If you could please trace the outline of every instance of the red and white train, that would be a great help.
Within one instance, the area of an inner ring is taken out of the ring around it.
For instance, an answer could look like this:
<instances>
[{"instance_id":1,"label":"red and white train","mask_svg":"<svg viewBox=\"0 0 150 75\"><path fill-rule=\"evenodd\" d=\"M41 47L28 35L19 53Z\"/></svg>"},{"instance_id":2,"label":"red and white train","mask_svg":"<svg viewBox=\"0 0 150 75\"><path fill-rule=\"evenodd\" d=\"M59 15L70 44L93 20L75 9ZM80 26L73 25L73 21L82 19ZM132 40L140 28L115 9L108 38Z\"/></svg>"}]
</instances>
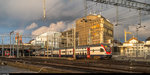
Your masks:
<instances>
[{"instance_id":1,"label":"red and white train","mask_svg":"<svg viewBox=\"0 0 150 75\"><path fill-rule=\"evenodd\" d=\"M9 56L10 55L10 51L8 50L5 51L5 56Z\"/></svg>"},{"instance_id":2,"label":"red and white train","mask_svg":"<svg viewBox=\"0 0 150 75\"><path fill-rule=\"evenodd\" d=\"M112 52L111 48L109 44L101 44L97 45L83 46L77 47L75 51L76 58L111 58L112 56ZM40 51L33 52L33 55L37 55L44 56L44 55L47 56L47 53L49 57L50 56L51 56L52 53L53 55L53 57L73 57L74 55L74 48L64 48L60 49L56 49L52 50L54 51L50 50L49 49L48 54L47 52L46 48L44 52L44 50Z\"/></svg>"}]
</instances>

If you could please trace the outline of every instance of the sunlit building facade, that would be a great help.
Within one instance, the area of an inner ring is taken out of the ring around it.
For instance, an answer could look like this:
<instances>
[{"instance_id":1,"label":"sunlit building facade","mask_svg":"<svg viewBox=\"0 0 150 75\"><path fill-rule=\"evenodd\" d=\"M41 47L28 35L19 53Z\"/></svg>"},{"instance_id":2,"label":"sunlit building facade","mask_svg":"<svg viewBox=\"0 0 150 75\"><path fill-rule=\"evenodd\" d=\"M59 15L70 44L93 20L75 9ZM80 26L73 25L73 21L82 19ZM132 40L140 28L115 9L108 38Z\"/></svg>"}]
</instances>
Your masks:
<instances>
[{"instance_id":1,"label":"sunlit building facade","mask_svg":"<svg viewBox=\"0 0 150 75\"><path fill-rule=\"evenodd\" d=\"M145 55L146 50L145 49L145 45L144 47L145 43L144 41L140 41L136 38L133 36L132 38L127 41L128 42L123 43L123 46L120 46L120 52L121 56L132 57L144 57Z\"/></svg>"},{"instance_id":2,"label":"sunlit building facade","mask_svg":"<svg viewBox=\"0 0 150 75\"><path fill-rule=\"evenodd\" d=\"M91 14L87 16L79 19L77 20L76 21L76 31L78 35L78 45L81 46L86 45L90 45L102 43L112 43L113 38L113 34L114 30L113 30L114 28L112 23L109 23L111 22L103 17L104 16L93 14Z\"/></svg>"}]
</instances>

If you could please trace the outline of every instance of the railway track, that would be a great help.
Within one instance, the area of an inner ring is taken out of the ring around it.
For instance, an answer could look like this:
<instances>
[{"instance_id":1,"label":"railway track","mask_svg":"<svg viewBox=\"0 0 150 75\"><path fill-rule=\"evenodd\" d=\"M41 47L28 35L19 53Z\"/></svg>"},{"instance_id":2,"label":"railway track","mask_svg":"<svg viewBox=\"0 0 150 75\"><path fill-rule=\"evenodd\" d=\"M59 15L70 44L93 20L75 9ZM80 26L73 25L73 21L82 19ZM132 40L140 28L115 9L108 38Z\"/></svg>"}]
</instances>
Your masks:
<instances>
[{"instance_id":1,"label":"railway track","mask_svg":"<svg viewBox=\"0 0 150 75\"><path fill-rule=\"evenodd\" d=\"M17 62L15 61L28 64L39 65L48 66L56 68L70 70L74 71L78 71L86 73L148 73L144 71L146 71L146 70L142 71L144 70L138 70L139 68L149 68L147 67L142 67L138 65L139 66L132 65L128 65L129 63L124 64L120 65L119 66L116 62L118 61L108 60L100 60L102 61L98 60L77 60L73 61L67 60L51 59L47 59L31 58L21 58L17 59L17 58L14 59L2 58L2 60L6 61ZM121 63L120 61L119 64ZM150 69L146 69L148 70ZM114 64L115 63L117 64Z\"/></svg>"}]
</instances>

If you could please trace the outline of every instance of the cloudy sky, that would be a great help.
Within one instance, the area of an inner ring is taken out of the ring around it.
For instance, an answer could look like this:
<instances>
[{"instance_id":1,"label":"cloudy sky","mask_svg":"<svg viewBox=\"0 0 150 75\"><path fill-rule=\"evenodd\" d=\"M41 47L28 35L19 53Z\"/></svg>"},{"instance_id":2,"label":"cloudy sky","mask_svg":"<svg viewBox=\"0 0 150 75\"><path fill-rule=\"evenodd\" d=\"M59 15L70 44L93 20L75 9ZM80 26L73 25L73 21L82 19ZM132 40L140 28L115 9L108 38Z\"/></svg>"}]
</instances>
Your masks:
<instances>
[{"instance_id":1,"label":"cloudy sky","mask_svg":"<svg viewBox=\"0 0 150 75\"><path fill-rule=\"evenodd\" d=\"M47 19L43 20L43 0L0 0L0 34L7 34L12 31L19 32L24 35L38 35L45 32L50 30L57 31L63 31L68 29L71 28L74 23L75 20L83 16L84 16L84 5L83 0L46 0L46 18ZM119 24L121 24L117 27L115 27L115 39L116 39L118 35L120 41L124 41L124 33L123 31L125 27L127 30L132 32L135 33L135 27L139 22L139 14L137 10L119 7ZM92 13L101 14L108 19L114 24L116 24L116 8L113 6L101 4L91 3L93 2L88 2L88 13ZM141 28L139 33L140 37L139 38L143 41L148 37L150 36L150 29L149 31L150 25L149 27L150 21L150 16L148 15L142 15L142 25L148 26L145 29ZM150 3L149 0L138 0L140 1ZM142 12L144 14L148 12ZM129 39L131 36L132 35L129 35Z\"/></svg>"}]
</instances>

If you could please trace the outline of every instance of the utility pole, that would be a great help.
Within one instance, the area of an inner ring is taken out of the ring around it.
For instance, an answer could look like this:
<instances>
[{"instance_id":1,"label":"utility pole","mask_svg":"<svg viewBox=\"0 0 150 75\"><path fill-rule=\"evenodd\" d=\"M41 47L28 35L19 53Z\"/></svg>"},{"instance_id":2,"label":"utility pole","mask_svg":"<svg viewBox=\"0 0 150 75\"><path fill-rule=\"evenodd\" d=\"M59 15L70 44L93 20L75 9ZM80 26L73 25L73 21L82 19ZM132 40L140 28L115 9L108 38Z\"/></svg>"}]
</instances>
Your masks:
<instances>
[{"instance_id":1,"label":"utility pole","mask_svg":"<svg viewBox=\"0 0 150 75\"><path fill-rule=\"evenodd\" d=\"M118 5L116 5L116 26L115 24L117 31L118 29L118 24L119 26L118 21L118 13L119 13L118 9ZM118 36L120 35L116 34L117 38L117 42L116 47L117 45L116 49L118 52L118 48L119 38ZM118 0L117 0L117 2L118 4ZM117 54L118 54L118 53L117 52Z\"/></svg>"},{"instance_id":2,"label":"utility pole","mask_svg":"<svg viewBox=\"0 0 150 75\"><path fill-rule=\"evenodd\" d=\"M138 38L138 34L139 28L137 26L136 30L137 34L137 40ZM138 41L136 44L137 47L136 52L136 58L138 55L137 56L138 46Z\"/></svg>"},{"instance_id":3,"label":"utility pole","mask_svg":"<svg viewBox=\"0 0 150 75\"><path fill-rule=\"evenodd\" d=\"M11 55L11 31L10 33L10 57Z\"/></svg>"},{"instance_id":4,"label":"utility pole","mask_svg":"<svg viewBox=\"0 0 150 75\"><path fill-rule=\"evenodd\" d=\"M76 59L76 26L74 26L74 59Z\"/></svg>"},{"instance_id":5,"label":"utility pole","mask_svg":"<svg viewBox=\"0 0 150 75\"><path fill-rule=\"evenodd\" d=\"M44 58L45 56L45 52L46 52L44 48ZM45 42L45 49L46 47L46 40ZM46 38L45 36L44 38Z\"/></svg>"},{"instance_id":6,"label":"utility pole","mask_svg":"<svg viewBox=\"0 0 150 75\"><path fill-rule=\"evenodd\" d=\"M19 58L19 49L18 45L19 41L19 35L17 35L17 58Z\"/></svg>"},{"instance_id":7,"label":"utility pole","mask_svg":"<svg viewBox=\"0 0 150 75\"><path fill-rule=\"evenodd\" d=\"M51 57L53 57L53 50L55 46L54 43L55 45L55 40L54 42L55 38L55 33L53 34L52 43L52 48Z\"/></svg>"},{"instance_id":8,"label":"utility pole","mask_svg":"<svg viewBox=\"0 0 150 75\"><path fill-rule=\"evenodd\" d=\"M141 28L141 14L141 10L139 10L139 24L137 25L140 25L140 27L137 27L136 26L137 38L138 40L138 34L139 28ZM137 48L136 53L136 57L138 57L138 53L137 55L138 51L137 53L138 49L138 41L136 44Z\"/></svg>"},{"instance_id":9,"label":"utility pole","mask_svg":"<svg viewBox=\"0 0 150 75\"><path fill-rule=\"evenodd\" d=\"M49 39L48 38L48 34L47 37L47 59L48 57L48 52L49 54L48 50L49 46L48 45Z\"/></svg>"},{"instance_id":10,"label":"utility pole","mask_svg":"<svg viewBox=\"0 0 150 75\"><path fill-rule=\"evenodd\" d=\"M11 47L11 34L15 32L13 31L11 32L10 33L10 56L12 55L11 52L12 54Z\"/></svg>"},{"instance_id":11,"label":"utility pole","mask_svg":"<svg viewBox=\"0 0 150 75\"><path fill-rule=\"evenodd\" d=\"M14 51L14 32L13 35L13 57L15 52Z\"/></svg>"},{"instance_id":12,"label":"utility pole","mask_svg":"<svg viewBox=\"0 0 150 75\"><path fill-rule=\"evenodd\" d=\"M43 18L45 21L46 17L46 0L43 0Z\"/></svg>"},{"instance_id":13,"label":"utility pole","mask_svg":"<svg viewBox=\"0 0 150 75\"><path fill-rule=\"evenodd\" d=\"M4 39L2 35L2 37L2 58L4 55L3 56L4 49L3 41Z\"/></svg>"},{"instance_id":14,"label":"utility pole","mask_svg":"<svg viewBox=\"0 0 150 75\"><path fill-rule=\"evenodd\" d=\"M67 49L68 47L68 32L66 33L67 35Z\"/></svg>"},{"instance_id":15,"label":"utility pole","mask_svg":"<svg viewBox=\"0 0 150 75\"><path fill-rule=\"evenodd\" d=\"M74 28L72 24L72 48L74 45L74 41L73 43L74 38L74 34L73 36L74 32Z\"/></svg>"}]
</instances>

